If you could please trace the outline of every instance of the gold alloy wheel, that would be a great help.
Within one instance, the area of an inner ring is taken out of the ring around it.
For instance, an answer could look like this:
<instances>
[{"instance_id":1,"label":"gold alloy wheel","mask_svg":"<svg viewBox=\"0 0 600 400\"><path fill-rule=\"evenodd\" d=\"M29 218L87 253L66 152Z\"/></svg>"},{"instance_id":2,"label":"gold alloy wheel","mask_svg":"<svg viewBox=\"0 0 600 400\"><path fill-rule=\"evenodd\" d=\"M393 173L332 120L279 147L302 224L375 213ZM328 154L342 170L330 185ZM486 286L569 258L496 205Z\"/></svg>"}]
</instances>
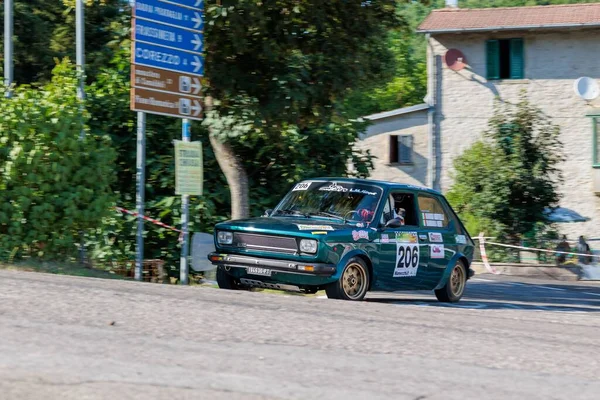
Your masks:
<instances>
[{"instance_id":1,"label":"gold alloy wheel","mask_svg":"<svg viewBox=\"0 0 600 400\"><path fill-rule=\"evenodd\" d=\"M458 263L454 268L451 275L450 280L450 288L453 295L457 297L461 297L464 291L465 287L465 272L463 267Z\"/></svg>"},{"instance_id":2,"label":"gold alloy wheel","mask_svg":"<svg viewBox=\"0 0 600 400\"><path fill-rule=\"evenodd\" d=\"M359 299L363 294L366 290L367 280L366 273L364 269L360 264L356 263L351 263L345 270L343 274L342 280L342 284L344 292L348 298L353 299Z\"/></svg>"}]
</instances>

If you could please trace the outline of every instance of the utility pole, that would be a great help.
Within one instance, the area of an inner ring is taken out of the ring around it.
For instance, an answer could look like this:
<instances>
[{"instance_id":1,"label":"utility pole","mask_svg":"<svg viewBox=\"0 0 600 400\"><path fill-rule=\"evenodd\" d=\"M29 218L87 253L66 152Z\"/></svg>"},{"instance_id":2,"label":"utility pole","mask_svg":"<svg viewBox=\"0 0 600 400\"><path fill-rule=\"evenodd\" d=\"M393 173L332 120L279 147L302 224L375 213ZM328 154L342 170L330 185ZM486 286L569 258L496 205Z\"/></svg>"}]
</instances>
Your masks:
<instances>
[{"instance_id":1,"label":"utility pole","mask_svg":"<svg viewBox=\"0 0 600 400\"><path fill-rule=\"evenodd\" d=\"M85 66L85 40L84 17L84 0L76 0L76 65L78 77L78 85L77 94L80 101L80 112L83 116L85 96L84 86ZM85 255L84 232L80 231L80 249L79 253L80 263L84 265L86 254ZM82 122L80 134L80 140L85 140L85 130Z\"/></svg>"},{"instance_id":2,"label":"utility pole","mask_svg":"<svg viewBox=\"0 0 600 400\"><path fill-rule=\"evenodd\" d=\"M12 95L13 73L13 26L14 22L13 13L13 0L4 0L4 83L7 89L6 96L10 98Z\"/></svg>"},{"instance_id":3,"label":"utility pole","mask_svg":"<svg viewBox=\"0 0 600 400\"><path fill-rule=\"evenodd\" d=\"M142 281L143 269L144 247L144 239L143 235L144 225L144 218L145 186L146 138L145 134L146 124L146 114L143 112L137 112L137 134L136 179L137 190L136 199L137 222L136 251L135 280Z\"/></svg>"}]
</instances>

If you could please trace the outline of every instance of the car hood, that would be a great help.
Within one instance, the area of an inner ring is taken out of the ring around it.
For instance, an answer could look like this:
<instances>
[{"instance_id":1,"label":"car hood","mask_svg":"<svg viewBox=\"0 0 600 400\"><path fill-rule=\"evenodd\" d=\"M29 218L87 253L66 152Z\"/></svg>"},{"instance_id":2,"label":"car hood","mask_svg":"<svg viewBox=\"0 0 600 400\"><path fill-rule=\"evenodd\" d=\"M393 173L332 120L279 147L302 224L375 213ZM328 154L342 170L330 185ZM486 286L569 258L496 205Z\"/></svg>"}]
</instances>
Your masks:
<instances>
[{"instance_id":1,"label":"car hood","mask_svg":"<svg viewBox=\"0 0 600 400\"><path fill-rule=\"evenodd\" d=\"M216 225L216 230L226 230L273 234L301 236L311 236L315 234L331 233L336 231L352 229L356 229L357 225L353 223L342 224L338 221L313 217L309 218L279 217L261 217L228 221Z\"/></svg>"}]
</instances>

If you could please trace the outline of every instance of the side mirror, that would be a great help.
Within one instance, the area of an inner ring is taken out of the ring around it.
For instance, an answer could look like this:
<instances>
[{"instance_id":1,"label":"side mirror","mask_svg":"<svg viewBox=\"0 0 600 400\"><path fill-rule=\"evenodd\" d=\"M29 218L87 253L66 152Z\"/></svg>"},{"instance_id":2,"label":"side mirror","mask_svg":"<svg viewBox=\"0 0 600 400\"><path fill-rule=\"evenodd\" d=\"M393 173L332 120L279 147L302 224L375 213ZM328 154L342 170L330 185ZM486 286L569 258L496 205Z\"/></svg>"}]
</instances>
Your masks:
<instances>
[{"instance_id":1,"label":"side mirror","mask_svg":"<svg viewBox=\"0 0 600 400\"><path fill-rule=\"evenodd\" d=\"M268 209L264 212L263 217L270 217L270 216L273 211L272 209Z\"/></svg>"},{"instance_id":2,"label":"side mirror","mask_svg":"<svg viewBox=\"0 0 600 400\"><path fill-rule=\"evenodd\" d=\"M403 226L399 220L395 218L388 220L387 223L385 225L386 228L399 228Z\"/></svg>"}]
</instances>

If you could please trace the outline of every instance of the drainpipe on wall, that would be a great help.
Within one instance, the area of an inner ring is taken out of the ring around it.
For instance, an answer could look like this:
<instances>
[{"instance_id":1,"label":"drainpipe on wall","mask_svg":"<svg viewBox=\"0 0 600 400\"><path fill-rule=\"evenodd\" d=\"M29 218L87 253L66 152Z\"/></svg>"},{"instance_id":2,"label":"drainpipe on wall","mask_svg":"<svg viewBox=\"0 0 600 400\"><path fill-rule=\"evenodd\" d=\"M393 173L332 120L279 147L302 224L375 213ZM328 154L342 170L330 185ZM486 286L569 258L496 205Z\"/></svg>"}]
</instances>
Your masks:
<instances>
[{"instance_id":1,"label":"drainpipe on wall","mask_svg":"<svg viewBox=\"0 0 600 400\"><path fill-rule=\"evenodd\" d=\"M427 56L427 94L425 100L429 106L428 113L429 160L428 180L430 188L434 189L437 163L435 155L435 80L435 59L430 41L430 34L426 34L426 39L428 47Z\"/></svg>"}]
</instances>

